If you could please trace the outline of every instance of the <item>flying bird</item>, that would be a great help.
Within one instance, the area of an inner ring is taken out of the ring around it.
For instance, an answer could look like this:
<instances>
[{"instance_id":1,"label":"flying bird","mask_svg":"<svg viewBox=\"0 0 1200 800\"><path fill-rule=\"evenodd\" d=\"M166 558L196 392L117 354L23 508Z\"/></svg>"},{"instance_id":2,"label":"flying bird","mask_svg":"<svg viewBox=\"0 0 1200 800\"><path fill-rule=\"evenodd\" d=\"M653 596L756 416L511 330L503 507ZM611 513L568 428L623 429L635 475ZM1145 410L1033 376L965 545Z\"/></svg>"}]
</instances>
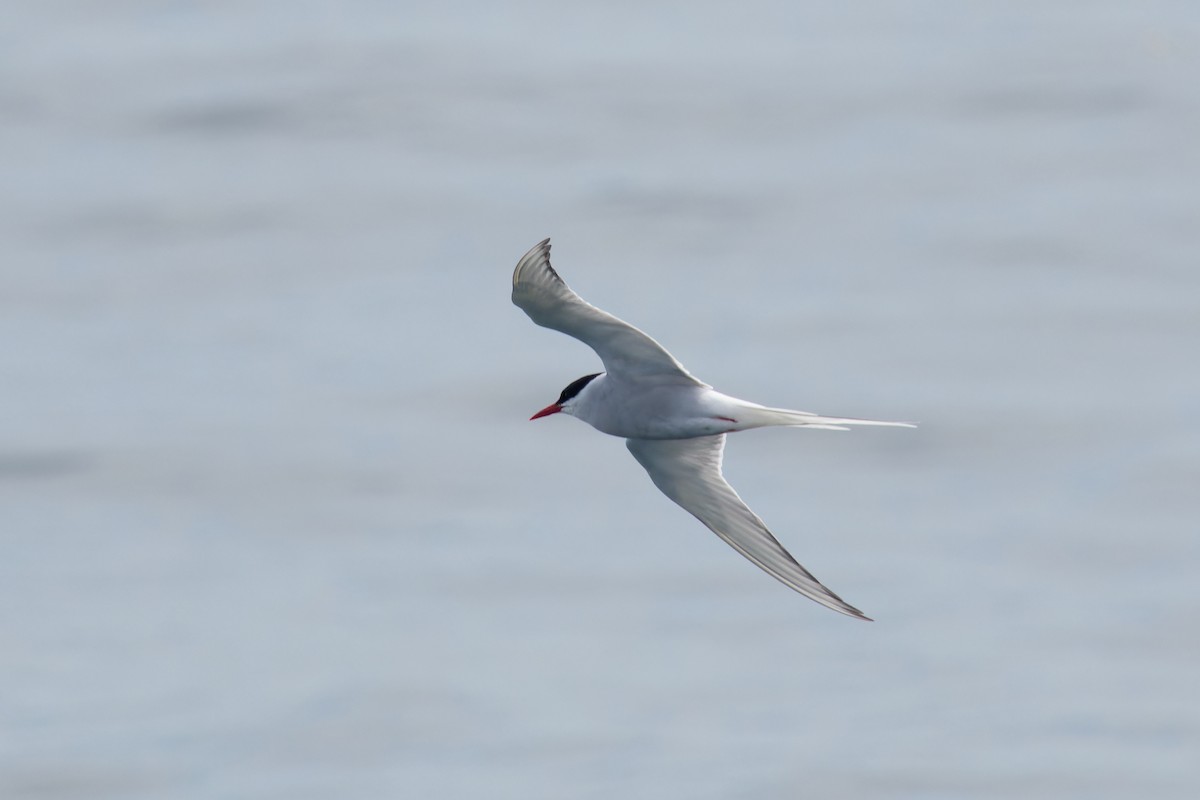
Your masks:
<instances>
[{"instance_id":1,"label":"flying bird","mask_svg":"<svg viewBox=\"0 0 1200 800\"><path fill-rule=\"evenodd\" d=\"M790 588L835 611L863 620L870 619L823 585L793 558L724 478L721 467L726 434L765 426L784 426L845 430L847 425L915 427L907 423L823 416L806 412L768 407L719 393L689 373L667 350L639 329L589 304L568 287L549 263L550 239L545 239L527 252L519 261L513 273L512 301L538 325L565 333L591 347L601 359L606 371L577 378L563 389L557 400L534 414L532 420L560 413L578 418L604 433L624 438L628 449L661 491L753 563Z\"/></svg>"}]
</instances>

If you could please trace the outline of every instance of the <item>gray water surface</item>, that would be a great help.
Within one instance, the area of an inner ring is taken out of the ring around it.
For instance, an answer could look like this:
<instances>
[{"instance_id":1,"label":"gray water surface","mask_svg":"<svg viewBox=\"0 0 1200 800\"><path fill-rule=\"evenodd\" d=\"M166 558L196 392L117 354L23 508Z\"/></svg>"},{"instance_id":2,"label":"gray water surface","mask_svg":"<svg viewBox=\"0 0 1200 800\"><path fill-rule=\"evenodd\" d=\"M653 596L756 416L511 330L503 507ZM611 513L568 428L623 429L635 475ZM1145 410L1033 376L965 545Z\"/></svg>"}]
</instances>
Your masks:
<instances>
[{"instance_id":1,"label":"gray water surface","mask_svg":"<svg viewBox=\"0 0 1200 800\"><path fill-rule=\"evenodd\" d=\"M1200 266L1199 8L1184 3L947 3L393 4L351 0L341 3L25 3L8 10L0 57L0 554L0 796L22 800L112 798L1108 798L1200 796L1200 581ZM508 301L510 268L528 247L550 234L558 270L585 298L649 330L701 378L738 397L832 414L920 421L919 430L751 431L730 439L728 478L806 567L877 622L862 624L823 609L770 580L656 492L621 443L564 417L525 421L599 361L580 343L534 326Z\"/></svg>"}]
</instances>

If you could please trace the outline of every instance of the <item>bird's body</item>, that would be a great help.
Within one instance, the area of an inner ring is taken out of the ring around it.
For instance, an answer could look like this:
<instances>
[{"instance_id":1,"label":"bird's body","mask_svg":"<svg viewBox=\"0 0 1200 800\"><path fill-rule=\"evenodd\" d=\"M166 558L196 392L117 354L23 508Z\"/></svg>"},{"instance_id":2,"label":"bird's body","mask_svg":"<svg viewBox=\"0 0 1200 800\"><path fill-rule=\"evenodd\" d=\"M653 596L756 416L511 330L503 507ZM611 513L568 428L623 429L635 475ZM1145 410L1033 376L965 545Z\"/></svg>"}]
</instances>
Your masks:
<instances>
[{"instance_id":1,"label":"bird's body","mask_svg":"<svg viewBox=\"0 0 1200 800\"><path fill-rule=\"evenodd\" d=\"M849 425L909 426L904 423L820 416L812 413L767 407L723 394L695 378L659 344L638 329L585 302L567 286L549 264L549 239L537 244L519 262L514 272L512 300L537 324L567 333L595 349L607 371L582 377L567 386L556 402L534 415L533 419L559 412L574 416L607 434L625 438L629 450L647 471L658 488L754 563L785 584L828 607L854 617L868 619L821 584L790 555L722 477L720 469L726 434L758 427L779 426L842 429Z\"/></svg>"},{"instance_id":2,"label":"bird's body","mask_svg":"<svg viewBox=\"0 0 1200 800\"><path fill-rule=\"evenodd\" d=\"M604 433L624 438L649 439L681 439L727 433L756 426L748 423L750 404L719 393L706 386L646 383L641 381L622 381L620 377L601 374L582 389L569 413Z\"/></svg>"},{"instance_id":3,"label":"bird's body","mask_svg":"<svg viewBox=\"0 0 1200 800\"><path fill-rule=\"evenodd\" d=\"M841 429L850 424L893 425L875 421L825 417L804 412L771 408L720 393L705 385L660 384L626 380L606 374L600 374L580 391L574 404L562 410L604 433L624 438L649 439L682 439L730 433L768 426L788 426L833 429Z\"/></svg>"}]
</instances>

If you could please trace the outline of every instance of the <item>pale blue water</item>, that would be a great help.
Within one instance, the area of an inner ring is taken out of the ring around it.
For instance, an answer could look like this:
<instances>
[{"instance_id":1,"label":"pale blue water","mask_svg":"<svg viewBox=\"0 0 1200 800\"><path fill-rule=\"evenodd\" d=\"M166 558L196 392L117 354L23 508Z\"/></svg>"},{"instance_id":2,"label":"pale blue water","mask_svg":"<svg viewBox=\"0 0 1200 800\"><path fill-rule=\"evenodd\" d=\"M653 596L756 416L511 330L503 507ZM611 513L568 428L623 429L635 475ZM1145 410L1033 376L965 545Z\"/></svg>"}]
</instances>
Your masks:
<instances>
[{"instance_id":1,"label":"pale blue water","mask_svg":"<svg viewBox=\"0 0 1200 800\"><path fill-rule=\"evenodd\" d=\"M8 10L0 55L0 342L0 796L7 798L1193 798L1200 792L1200 582L1200 370L1199 9L1173 3L944 4L391 4L30 2ZM586 298L648 329L698 375L731 395L826 413L917 420L921 429L742 433L727 448L727 475L805 565L878 622L856 624L775 584L658 494L619 443L568 419L525 420L598 362L582 345L534 326L508 302L510 268L529 245L553 235L556 267Z\"/></svg>"}]
</instances>

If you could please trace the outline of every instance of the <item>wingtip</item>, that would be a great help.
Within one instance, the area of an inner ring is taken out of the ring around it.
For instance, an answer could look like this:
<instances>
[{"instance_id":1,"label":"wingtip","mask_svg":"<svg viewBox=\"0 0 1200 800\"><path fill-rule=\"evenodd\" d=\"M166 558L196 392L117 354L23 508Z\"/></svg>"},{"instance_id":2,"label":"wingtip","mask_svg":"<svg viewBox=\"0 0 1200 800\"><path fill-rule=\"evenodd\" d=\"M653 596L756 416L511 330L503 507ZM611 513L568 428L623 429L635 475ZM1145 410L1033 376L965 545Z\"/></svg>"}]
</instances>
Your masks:
<instances>
[{"instance_id":1,"label":"wingtip","mask_svg":"<svg viewBox=\"0 0 1200 800\"><path fill-rule=\"evenodd\" d=\"M519 261L519 265L538 259L548 259L551 248L551 239L547 237L529 249L522 257Z\"/></svg>"},{"instance_id":2,"label":"wingtip","mask_svg":"<svg viewBox=\"0 0 1200 800\"><path fill-rule=\"evenodd\" d=\"M821 603L834 610L854 619L869 622L873 622L874 620L855 607L837 597L838 604ZM830 592L831 595L836 598L837 596Z\"/></svg>"},{"instance_id":3,"label":"wingtip","mask_svg":"<svg viewBox=\"0 0 1200 800\"><path fill-rule=\"evenodd\" d=\"M816 600L821 604L841 614L857 620L868 622L873 622L874 620L855 607L838 598L837 604ZM815 600L818 598L810 598Z\"/></svg>"},{"instance_id":4,"label":"wingtip","mask_svg":"<svg viewBox=\"0 0 1200 800\"><path fill-rule=\"evenodd\" d=\"M531 248L520 258L513 272L512 282L515 289L521 278L522 273L525 268L532 263L539 262L544 262L548 265L551 246L549 236Z\"/></svg>"},{"instance_id":5,"label":"wingtip","mask_svg":"<svg viewBox=\"0 0 1200 800\"><path fill-rule=\"evenodd\" d=\"M512 280L514 292L514 304L521 305L516 298L516 293L520 284L526 280L536 283L539 279L539 275L544 275L553 283L566 285L550 263L551 238L547 237L527 251L518 262L513 272Z\"/></svg>"}]
</instances>

